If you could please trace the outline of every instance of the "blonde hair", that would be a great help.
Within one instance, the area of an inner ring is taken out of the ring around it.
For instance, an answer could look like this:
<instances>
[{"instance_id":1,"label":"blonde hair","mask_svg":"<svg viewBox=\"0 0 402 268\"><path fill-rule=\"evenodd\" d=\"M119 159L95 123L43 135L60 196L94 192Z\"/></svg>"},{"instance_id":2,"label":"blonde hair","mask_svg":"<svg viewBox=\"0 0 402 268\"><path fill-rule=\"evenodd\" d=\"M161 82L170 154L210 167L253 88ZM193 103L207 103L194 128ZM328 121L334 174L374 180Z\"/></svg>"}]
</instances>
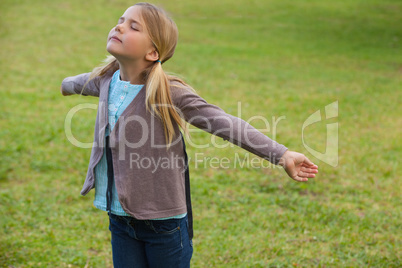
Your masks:
<instances>
[{"instance_id":1,"label":"blonde hair","mask_svg":"<svg viewBox=\"0 0 402 268\"><path fill-rule=\"evenodd\" d=\"M171 98L170 85L171 82L177 82L185 88L195 91L180 78L166 74L161 65L173 56L177 44L178 36L178 30L176 25L163 9L159 8L154 5L147 3L138 3L134 6L141 6L141 14L148 32L149 36L159 55L160 62L155 62L149 67L144 70L141 75L146 87L146 107L147 111L156 114L161 120L163 124L167 149L169 149L175 135L174 127L174 123L181 127L187 136L189 134L186 122L181 118L174 105ZM108 56L104 61L104 65L94 68L88 81L96 77L104 75L109 72L114 72L120 68L116 58L112 56Z\"/></svg>"}]
</instances>

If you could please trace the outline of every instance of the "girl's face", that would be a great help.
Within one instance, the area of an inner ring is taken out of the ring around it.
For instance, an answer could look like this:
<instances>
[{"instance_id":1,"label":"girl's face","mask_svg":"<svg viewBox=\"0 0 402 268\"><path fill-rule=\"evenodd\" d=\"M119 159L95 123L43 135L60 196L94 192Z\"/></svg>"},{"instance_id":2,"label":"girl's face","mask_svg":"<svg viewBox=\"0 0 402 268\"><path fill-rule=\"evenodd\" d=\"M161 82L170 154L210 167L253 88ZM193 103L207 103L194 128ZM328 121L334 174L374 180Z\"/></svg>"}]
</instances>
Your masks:
<instances>
[{"instance_id":1,"label":"girl's face","mask_svg":"<svg viewBox=\"0 0 402 268\"><path fill-rule=\"evenodd\" d=\"M133 6L128 8L119 20L117 25L111 29L108 36L107 43L107 51L114 56L120 61L132 61L137 62L142 61L146 61L145 56L150 52L154 51L155 49L148 34L143 20L141 14L141 7L137 6Z\"/></svg>"}]
</instances>

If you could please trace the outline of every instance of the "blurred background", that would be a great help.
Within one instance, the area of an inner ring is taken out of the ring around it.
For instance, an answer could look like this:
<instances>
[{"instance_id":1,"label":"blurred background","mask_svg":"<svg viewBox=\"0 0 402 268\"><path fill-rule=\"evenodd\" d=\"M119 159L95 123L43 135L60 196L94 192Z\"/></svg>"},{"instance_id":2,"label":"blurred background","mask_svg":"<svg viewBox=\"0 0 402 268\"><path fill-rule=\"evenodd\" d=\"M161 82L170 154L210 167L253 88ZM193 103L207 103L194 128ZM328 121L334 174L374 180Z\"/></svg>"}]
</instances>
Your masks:
<instances>
[{"instance_id":1,"label":"blurred background","mask_svg":"<svg viewBox=\"0 0 402 268\"><path fill-rule=\"evenodd\" d=\"M401 196L400 169L401 146L402 2L393 0L318 0L302 1L280 0L196 1L162 0L153 2L167 10L178 25L180 36L175 56L163 66L165 70L178 74L194 87L203 98L236 116L241 104L241 117L246 120L254 116L266 117L271 123L280 117L285 117L276 127L264 133L293 150L304 153L319 166L320 174L306 183L297 183L289 179L280 168L268 167L268 161L259 167L211 166L207 161L195 164L196 154L206 157L228 158L233 164L237 156L244 159L249 153L235 146L198 148L188 145L195 227L193 267L401 267ZM111 249L107 214L93 207L93 191L83 198L80 193L86 174L91 149L77 148L67 140L64 127L66 115L76 104L98 104L97 98L80 96L62 97L59 87L63 78L90 71L106 57L106 36L126 8L135 2L112 0L63 1L57 0L1 0L0 8L0 267L112 267ZM332 166L316 158L307 151L303 141L316 151L325 153L327 125L331 123L339 123L338 165ZM75 115L72 122L72 131L75 138L83 142L92 142L96 110L84 109ZM302 141L302 127L307 118L319 109L324 114L325 106L338 101L338 117L320 121L306 129ZM200 131L193 133L194 142L210 143L211 135ZM265 127L262 121L249 122L257 128Z\"/></svg>"}]
</instances>

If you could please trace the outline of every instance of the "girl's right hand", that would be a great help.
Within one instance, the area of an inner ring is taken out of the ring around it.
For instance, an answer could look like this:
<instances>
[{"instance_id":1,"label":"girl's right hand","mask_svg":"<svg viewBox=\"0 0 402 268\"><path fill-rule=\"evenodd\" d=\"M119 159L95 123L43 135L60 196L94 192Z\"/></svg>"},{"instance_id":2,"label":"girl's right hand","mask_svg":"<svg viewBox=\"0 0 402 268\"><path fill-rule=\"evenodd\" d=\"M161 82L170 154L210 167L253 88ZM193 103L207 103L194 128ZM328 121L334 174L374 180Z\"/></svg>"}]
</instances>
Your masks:
<instances>
[{"instance_id":1,"label":"girl's right hand","mask_svg":"<svg viewBox=\"0 0 402 268\"><path fill-rule=\"evenodd\" d=\"M314 164L303 154L289 150L284 153L279 162L279 165L283 166L283 167L290 178L297 181L302 182L308 181L308 178L314 178L316 173L318 173L318 166Z\"/></svg>"}]
</instances>

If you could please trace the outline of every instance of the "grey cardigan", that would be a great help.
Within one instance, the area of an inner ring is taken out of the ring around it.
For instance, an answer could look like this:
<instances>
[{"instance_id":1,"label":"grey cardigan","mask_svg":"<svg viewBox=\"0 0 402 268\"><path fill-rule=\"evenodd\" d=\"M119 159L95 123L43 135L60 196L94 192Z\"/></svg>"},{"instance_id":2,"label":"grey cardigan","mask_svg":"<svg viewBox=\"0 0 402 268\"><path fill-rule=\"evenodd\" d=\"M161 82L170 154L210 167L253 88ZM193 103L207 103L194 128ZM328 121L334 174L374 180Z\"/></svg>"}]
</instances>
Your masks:
<instances>
[{"instance_id":1,"label":"grey cardigan","mask_svg":"<svg viewBox=\"0 0 402 268\"><path fill-rule=\"evenodd\" d=\"M159 118L146 111L145 100L146 87L144 86L121 115L110 134L115 183L119 199L123 209L130 215L138 219L151 219L174 216L186 212L185 183L184 173L185 169L183 146L178 125L174 125L176 135L171 146L167 151L163 125ZM194 126L231 142L250 152L271 162L277 164L287 148L264 135L242 119L228 114L218 107L208 103L202 98L181 84L172 83L170 88L172 101L182 118L189 123ZM105 144L105 129L108 124L108 95L109 87L113 73L108 73L92 80L83 88L89 77L89 72L75 76L66 78L62 81L62 91L71 94L81 94L99 97L99 103L94 133L94 141L85 182L80 194L85 195L95 186L95 177L94 170L102 156Z\"/></svg>"}]
</instances>

